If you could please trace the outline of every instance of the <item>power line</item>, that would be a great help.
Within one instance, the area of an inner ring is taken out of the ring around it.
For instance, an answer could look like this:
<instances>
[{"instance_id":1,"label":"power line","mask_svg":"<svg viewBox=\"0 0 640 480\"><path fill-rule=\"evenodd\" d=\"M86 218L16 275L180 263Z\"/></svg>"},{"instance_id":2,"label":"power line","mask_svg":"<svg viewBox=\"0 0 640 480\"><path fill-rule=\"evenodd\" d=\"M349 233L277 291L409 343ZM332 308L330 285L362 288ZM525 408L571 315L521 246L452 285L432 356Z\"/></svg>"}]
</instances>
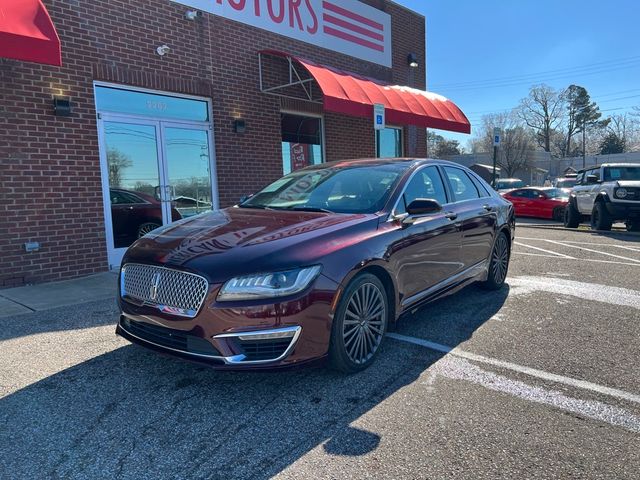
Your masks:
<instances>
[{"instance_id":1,"label":"power line","mask_svg":"<svg viewBox=\"0 0 640 480\"><path fill-rule=\"evenodd\" d=\"M435 84L433 85L440 88L445 87L456 87L474 85L485 83L491 83L509 81L519 79L523 79L527 77L537 77L552 74L557 74L561 72L567 73L567 72L586 69L601 68L606 65L609 66L614 66L623 63L636 62L640 60L640 56L632 56L619 59L580 65L580 66L565 67L563 68L537 72L527 74L504 76L506 77L498 77L489 79L468 81L464 82Z\"/></svg>"}]
</instances>

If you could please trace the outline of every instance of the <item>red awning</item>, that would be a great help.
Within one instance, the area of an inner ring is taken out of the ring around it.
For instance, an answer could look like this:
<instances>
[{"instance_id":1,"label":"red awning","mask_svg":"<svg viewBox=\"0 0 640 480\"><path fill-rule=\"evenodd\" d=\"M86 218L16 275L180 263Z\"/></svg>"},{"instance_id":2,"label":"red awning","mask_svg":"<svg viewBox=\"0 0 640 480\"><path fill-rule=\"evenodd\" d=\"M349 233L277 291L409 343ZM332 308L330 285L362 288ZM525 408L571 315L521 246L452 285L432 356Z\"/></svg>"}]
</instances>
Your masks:
<instances>
[{"instance_id":1,"label":"red awning","mask_svg":"<svg viewBox=\"0 0 640 480\"><path fill-rule=\"evenodd\" d=\"M362 117L373 117L373 104L381 104L385 106L386 123L392 125L414 125L427 128L433 128L470 134L470 124L466 116L453 102L442 96L410 87L386 84L379 81L336 69L278 51L266 50L260 53L289 58L304 66L319 86L323 94L323 107L327 111Z\"/></svg>"},{"instance_id":2,"label":"red awning","mask_svg":"<svg viewBox=\"0 0 640 480\"><path fill-rule=\"evenodd\" d=\"M51 19L45 7L40 0L3 0L0 4L0 57L53 65L61 66L61 56L60 41Z\"/></svg>"}]
</instances>

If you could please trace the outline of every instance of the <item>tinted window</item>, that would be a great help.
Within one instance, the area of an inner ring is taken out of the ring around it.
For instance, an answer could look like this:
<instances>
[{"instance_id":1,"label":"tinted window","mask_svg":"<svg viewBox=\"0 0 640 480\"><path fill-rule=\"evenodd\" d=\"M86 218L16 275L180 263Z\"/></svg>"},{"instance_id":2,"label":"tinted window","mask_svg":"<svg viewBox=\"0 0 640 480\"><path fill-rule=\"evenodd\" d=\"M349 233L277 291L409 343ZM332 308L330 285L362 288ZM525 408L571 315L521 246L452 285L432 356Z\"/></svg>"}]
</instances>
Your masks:
<instances>
[{"instance_id":1,"label":"tinted window","mask_svg":"<svg viewBox=\"0 0 640 480\"><path fill-rule=\"evenodd\" d=\"M475 185L479 193L480 197L488 197L491 195L490 194L485 184L472 175L469 175L471 179Z\"/></svg>"},{"instance_id":2,"label":"tinted window","mask_svg":"<svg viewBox=\"0 0 640 480\"><path fill-rule=\"evenodd\" d=\"M448 179L456 201L462 201L475 199L479 198L479 193L473 182L465 172L457 168L451 167L444 167L445 173Z\"/></svg>"},{"instance_id":3,"label":"tinted window","mask_svg":"<svg viewBox=\"0 0 640 480\"><path fill-rule=\"evenodd\" d=\"M520 190L516 190L508 193L509 196L514 197L520 198L525 197L525 192L527 191Z\"/></svg>"},{"instance_id":4,"label":"tinted window","mask_svg":"<svg viewBox=\"0 0 640 480\"><path fill-rule=\"evenodd\" d=\"M604 169L604 181L630 180L640 180L640 166L636 167L608 167Z\"/></svg>"},{"instance_id":5,"label":"tinted window","mask_svg":"<svg viewBox=\"0 0 640 480\"><path fill-rule=\"evenodd\" d=\"M439 173L436 167L431 166L424 168L415 174L407 185L402 198L398 203L395 213L400 214L406 213L406 207L414 200L418 198L424 198L437 200L442 205L446 204L447 200L444 186Z\"/></svg>"}]
</instances>

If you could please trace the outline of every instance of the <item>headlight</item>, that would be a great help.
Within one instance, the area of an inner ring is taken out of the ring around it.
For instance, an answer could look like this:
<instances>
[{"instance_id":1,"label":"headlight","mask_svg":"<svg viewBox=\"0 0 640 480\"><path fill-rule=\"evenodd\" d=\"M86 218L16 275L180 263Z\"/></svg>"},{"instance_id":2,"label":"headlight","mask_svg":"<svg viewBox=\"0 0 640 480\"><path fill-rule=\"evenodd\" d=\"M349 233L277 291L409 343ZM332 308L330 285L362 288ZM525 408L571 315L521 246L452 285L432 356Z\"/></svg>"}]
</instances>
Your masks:
<instances>
[{"instance_id":1,"label":"headlight","mask_svg":"<svg viewBox=\"0 0 640 480\"><path fill-rule=\"evenodd\" d=\"M295 294L303 290L317 277L321 270L321 266L318 265L309 267L279 272L250 275L233 278L225 283L218 294L217 301L232 301L271 298L287 296Z\"/></svg>"},{"instance_id":2,"label":"headlight","mask_svg":"<svg viewBox=\"0 0 640 480\"><path fill-rule=\"evenodd\" d=\"M625 188L617 188L615 192L615 196L622 199L627 197L628 192L627 191Z\"/></svg>"}]
</instances>

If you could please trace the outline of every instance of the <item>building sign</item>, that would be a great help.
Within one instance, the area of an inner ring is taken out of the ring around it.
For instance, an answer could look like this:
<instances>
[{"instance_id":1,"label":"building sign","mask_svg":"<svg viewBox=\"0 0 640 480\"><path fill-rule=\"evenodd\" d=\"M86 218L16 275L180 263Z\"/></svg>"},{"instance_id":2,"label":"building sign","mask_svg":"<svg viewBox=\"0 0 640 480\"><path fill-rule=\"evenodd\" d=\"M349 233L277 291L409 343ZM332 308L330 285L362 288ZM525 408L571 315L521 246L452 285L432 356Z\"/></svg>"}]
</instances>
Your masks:
<instances>
[{"instance_id":1,"label":"building sign","mask_svg":"<svg viewBox=\"0 0 640 480\"><path fill-rule=\"evenodd\" d=\"M391 44L391 16L356 0L175 0L171 1L272 32L388 67L392 67Z\"/></svg>"},{"instance_id":2,"label":"building sign","mask_svg":"<svg viewBox=\"0 0 640 480\"><path fill-rule=\"evenodd\" d=\"M384 104L374 104L374 130L385 130L385 108Z\"/></svg>"},{"instance_id":3,"label":"building sign","mask_svg":"<svg viewBox=\"0 0 640 480\"><path fill-rule=\"evenodd\" d=\"M310 149L308 144L290 143L290 149L291 171L294 171L305 167L310 165Z\"/></svg>"}]
</instances>

